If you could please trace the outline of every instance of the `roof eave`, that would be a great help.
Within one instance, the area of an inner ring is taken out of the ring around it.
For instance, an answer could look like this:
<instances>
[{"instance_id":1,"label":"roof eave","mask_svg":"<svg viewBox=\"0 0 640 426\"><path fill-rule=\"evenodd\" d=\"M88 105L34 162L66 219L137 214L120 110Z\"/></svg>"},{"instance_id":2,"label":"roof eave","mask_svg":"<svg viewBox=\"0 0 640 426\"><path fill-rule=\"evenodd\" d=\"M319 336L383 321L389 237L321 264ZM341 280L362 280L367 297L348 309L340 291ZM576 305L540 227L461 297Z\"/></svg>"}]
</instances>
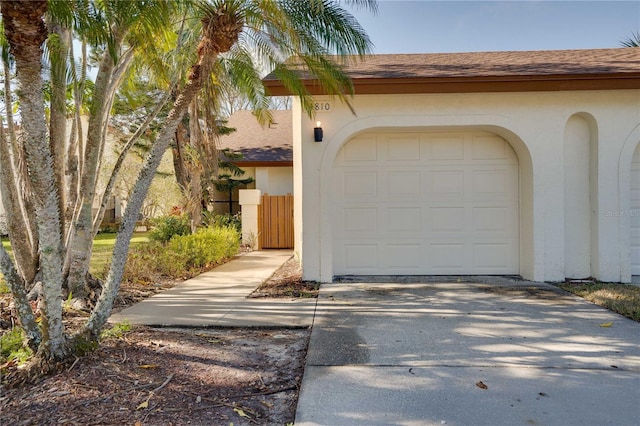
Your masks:
<instances>
[{"instance_id":1,"label":"roof eave","mask_svg":"<svg viewBox=\"0 0 640 426\"><path fill-rule=\"evenodd\" d=\"M293 167L293 161L291 160L274 161L254 160L249 160L247 161L233 161L231 162L239 167Z\"/></svg>"},{"instance_id":2,"label":"roof eave","mask_svg":"<svg viewBox=\"0 0 640 426\"><path fill-rule=\"evenodd\" d=\"M355 94L410 94L433 93L466 93L489 92L526 92L551 91L606 90L640 89L640 72L636 73L612 74L532 75L453 77L401 78L353 78ZM265 80L263 83L269 95L274 96L288 96L292 94L279 80ZM323 95L327 94L317 80L305 80L305 86L311 95Z\"/></svg>"}]
</instances>

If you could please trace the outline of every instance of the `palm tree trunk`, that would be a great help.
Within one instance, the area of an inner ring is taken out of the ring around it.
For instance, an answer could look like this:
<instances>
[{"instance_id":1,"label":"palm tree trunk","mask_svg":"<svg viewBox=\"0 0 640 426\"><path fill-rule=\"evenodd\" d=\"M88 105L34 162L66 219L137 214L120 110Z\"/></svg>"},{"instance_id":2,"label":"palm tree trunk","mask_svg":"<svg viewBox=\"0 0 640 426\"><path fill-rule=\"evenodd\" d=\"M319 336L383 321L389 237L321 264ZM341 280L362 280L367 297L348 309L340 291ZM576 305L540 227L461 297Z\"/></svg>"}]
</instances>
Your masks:
<instances>
[{"instance_id":1,"label":"palm tree trunk","mask_svg":"<svg viewBox=\"0 0 640 426\"><path fill-rule=\"evenodd\" d=\"M66 207L65 180L65 165L66 121L67 117L66 110L66 69L70 40L70 31L59 24L50 20L49 25L49 31L56 36L50 38L51 76L51 93L49 133L51 150L53 154L55 179L59 197L59 211L64 212ZM65 233L64 214L61 214L61 233Z\"/></svg>"},{"instance_id":2,"label":"palm tree trunk","mask_svg":"<svg viewBox=\"0 0 640 426\"><path fill-rule=\"evenodd\" d=\"M94 234L97 234L107 206L120 171L129 151L144 133L158 114L166 104L170 97L170 91L161 100L147 117L143 123L129 139L125 144L115 164L103 194L99 210L94 220Z\"/></svg>"},{"instance_id":3,"label":"palm tree trunk","mask_svg":"<svg viewBox=\"0 0 640 426\"><path fill-rule=\"evenodd\" d=\"M21 278L28 285L32 285L36 275L38 267L38 263L36 255L36 251L31 243L31 239L28 234L29 227L26 224L27 217L22 210L21 205L21 196L15 179L16 171L14 152L12 149L11 142L7 140L4 131L3 125L0 125L0 194L2 198L2 203L5 208L8 232L12 243L12 247Z\"/></svg>"},{"instance_id":4,"label":"palm tree trunk","mask_svg":"<svg viewBox=\"0 0 640 426\"><path fill-rule=\"evenodd\" d=\"M60 216L58 209L58 197L54 179L53 160L48 142L42 83L42 45L48 34L43 21L47 8L47 0L36 0L28 2L4 0L1 5L6 37L16 60L16 74L20 89L20 103L23 127L24 143L34 198L40 255L40 266L42 274L44 311L42 316L43 344L40 345L39 354L46 358L62 359L67 355L62 317L61 285L62 287Z\"/></svg>"},{"instance_id":5,"label":"palm tree trunk","mask_svg":"<svg viewBox=\"0 0 640 426\"><path fill-rule=\"evenodd\" d=\"M123 216L123 221L119 230L113 252L113 257L103 290L90 317L78 336L96 339L99 331L106 322L120 286L131 238L135 227L138 215L157 169L165 152L174 136L176 129L187 111L190 103L199 92L202 86L202 65L198 63L192 67L187 84L177 98L171 110L148 155L144 165L139 175Z\"/></svg>"},{"instance_id":6,"label":"palm tree trunk","mask_svg":"<svg viewBox=\"0 0 640 426\"><path fill-rule=\"evenodd\" d=\"M77 210L74 214L74 221L65 261L65 273L68 269L67 285L74 298L84 298L87 293L86 283L93 239L93 214L92 210L94 198L96 194L97 169L100 162L101 146L105 124L109 114L107 94L115 65L114 61L107 48L101 61L98 74L96 78L94 93L92 104L82 168Z\"/></svg>"}]
</instances>

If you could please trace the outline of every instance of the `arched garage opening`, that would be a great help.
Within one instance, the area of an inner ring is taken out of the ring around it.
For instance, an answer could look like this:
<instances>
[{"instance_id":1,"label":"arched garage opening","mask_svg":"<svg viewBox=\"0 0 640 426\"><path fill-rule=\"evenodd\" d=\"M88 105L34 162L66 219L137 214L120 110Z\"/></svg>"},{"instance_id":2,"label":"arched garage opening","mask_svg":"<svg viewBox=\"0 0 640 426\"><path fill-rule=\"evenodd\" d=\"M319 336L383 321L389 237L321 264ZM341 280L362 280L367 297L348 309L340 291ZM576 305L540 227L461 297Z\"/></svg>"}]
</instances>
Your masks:
<instances>
[{"instance_id":1,"label":"arched garage opening","mask_svg":"<svg viewBox=\"0 0 640 426\"><path fill-rule=\"evenodd\" d=\"M473 127L436 130L422 129L389 129L367 130L347 140L339 149L331 166L330 181L326 183L330 193L327 211L331 219L330 247L332 275L384 275L513 274L532 275L531 165L527 150L521 140L519 148L526 156L524 168L520 166L519 156L505 137L514 136L503 130L501 135L489 128Z\"/></svg>"}]
</instances>

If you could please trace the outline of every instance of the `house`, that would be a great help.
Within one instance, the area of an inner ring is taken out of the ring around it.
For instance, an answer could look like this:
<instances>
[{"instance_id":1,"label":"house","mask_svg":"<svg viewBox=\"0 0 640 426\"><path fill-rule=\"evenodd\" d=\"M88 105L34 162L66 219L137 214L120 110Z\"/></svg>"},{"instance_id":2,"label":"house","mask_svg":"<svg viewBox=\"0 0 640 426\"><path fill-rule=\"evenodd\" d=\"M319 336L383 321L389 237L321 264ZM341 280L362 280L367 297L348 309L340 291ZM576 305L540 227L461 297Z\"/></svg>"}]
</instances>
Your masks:
<instances>
[{"instance_id":1,"label":"house","mask_svg":"<svg viewBox=\"0 0 640 426\"><path fill-rule=\"evenodd\" d=\"M295 216L295 249L301 255L305 279L329 282L339 275L519 275L528 280L549 281L591 277L609 282L629 282L640 270L640 49L616 49L430 54L373 55L345 67L355 86L354 115L348 107L325 95L313 80L305 81L315 100L316 117L309 119L296 99L293 108L293 127ZM271 95L289 94L283 84L271 75L263 80ZM314 142L316 121L320 121L323 137L321 142Z\"/></svg>"},{"instance_id":2,"label":"house","mask_svg":"<svg viewBox=\"0 0 640 426\"><path fill-rule=\"evenodd\" d=\"M271 111L273 120L268 126L262 126L251 111L240 110L232 114L226 125L237 130L227 135L221 136L219 140L219 150L228 149L233 152L242 154L242 158L231 161L245 172L239 179L253 178L255 182L242 186L247 189L259 189L263 194L276 195L284 195L293 193L293 155L291 125L291 110L277 110ZM215 197L218 202L217 211L229 212L228 195L218 192ZM238 188L231 195L232 210L235 214L238 210Z\"/></svg>"}]
</instances>

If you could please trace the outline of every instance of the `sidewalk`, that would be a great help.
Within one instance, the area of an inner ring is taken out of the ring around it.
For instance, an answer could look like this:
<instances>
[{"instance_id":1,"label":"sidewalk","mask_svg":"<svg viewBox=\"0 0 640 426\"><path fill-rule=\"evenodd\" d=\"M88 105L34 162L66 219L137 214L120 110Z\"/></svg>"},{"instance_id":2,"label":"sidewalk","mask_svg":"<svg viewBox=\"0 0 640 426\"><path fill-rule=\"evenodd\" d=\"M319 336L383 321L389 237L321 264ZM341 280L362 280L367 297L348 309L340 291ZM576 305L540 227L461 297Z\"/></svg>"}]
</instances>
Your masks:
<instances>
[{"instance_id":1,"label":"sidewalk","mask_svg":"<svg viewBox=\"0 0 640 426\"><path fill-rule=\"evenodd\" d=\"M274 273L282 264L292 256L292 250L267 250L250 252L212 270L186 281L130 307L112 315L109 322L127 321L132 324L155 326L212 327L285 327L304 328L312 325L317 299L250 299L246 297Z\"/></svg>"}]
</instances>

